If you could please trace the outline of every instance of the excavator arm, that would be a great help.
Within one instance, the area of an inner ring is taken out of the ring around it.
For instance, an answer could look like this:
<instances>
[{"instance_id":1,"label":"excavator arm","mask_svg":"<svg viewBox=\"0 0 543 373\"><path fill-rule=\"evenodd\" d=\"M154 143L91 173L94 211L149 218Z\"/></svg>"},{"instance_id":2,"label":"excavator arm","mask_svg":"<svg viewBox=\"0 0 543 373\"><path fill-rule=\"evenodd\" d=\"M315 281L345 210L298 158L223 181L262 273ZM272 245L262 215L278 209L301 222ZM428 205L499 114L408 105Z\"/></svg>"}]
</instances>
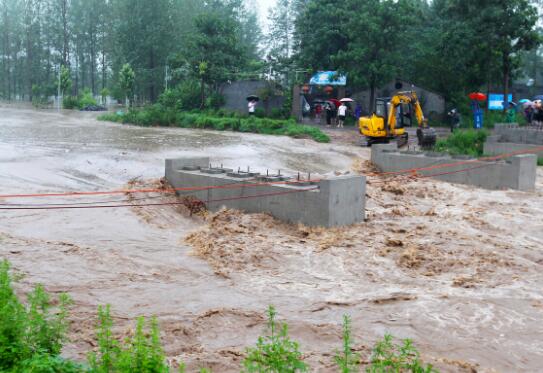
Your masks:
<instances>
[{"instance_id":1,"label":"excavator arm","mask_svg":"<svg viewBox=\"0 0 543 373\"><path fill-rule=\"evenodd\" d=\"M398 108L401 104L409 104L413 109L415 115L418 122L418 127L427 127L427 122L424 116L421 105L415 92L400 92L392 98L390 103L391 105L390 111L389 113L388 124L391 131L395 131L397 124L397 120L396 116Z\"/></svg>"}]
</instances>

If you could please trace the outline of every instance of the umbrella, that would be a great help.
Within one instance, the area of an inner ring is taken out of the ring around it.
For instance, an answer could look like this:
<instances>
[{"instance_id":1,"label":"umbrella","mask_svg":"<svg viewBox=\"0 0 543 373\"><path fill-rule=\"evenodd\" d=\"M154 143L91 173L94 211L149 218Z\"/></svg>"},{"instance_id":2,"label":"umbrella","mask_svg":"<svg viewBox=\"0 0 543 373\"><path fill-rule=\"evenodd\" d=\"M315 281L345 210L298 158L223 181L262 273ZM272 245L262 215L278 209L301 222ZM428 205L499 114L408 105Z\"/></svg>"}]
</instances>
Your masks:
<instances>
[{"instance_id":1,"label":"umbrella","mask_svg":"<svg viewBox=\"0 0 543 373\"><path fill-rule=\"evenodd\" d=\"M313 101L313 104L321 104L325 103L325 101L320 99L317 99Z\"/></svg>"},{"instance_id":2,"label":"umbrella","mask_svg":"<svg viewBox=\"0 0 543 373\"><path fill-rule=\"evenodd\" d=\"M534 101L539 100L543 101L543 95L539 95L534 97Z\"/></svg>"},{"instance_id":3,"label":"umbrella","mask_svg":"<svg viewBox=\"0 0 543 373\"><path fill-rule=\"evenodd\" d=\"M534 106L534 103L533 102L528 100L523 103L522 104L523 108L526 109Z\"/></svg>"},{"instance_id":4,"label":"umbrella","mask_svg":"<svg viewBox=\"0 0 543 373\"><path fill-rule=\"evenodd\" d=\"M468 96L471 100L478 101L482 102L487 100L487 96L485 94L478 92L472 92L474 93L470 93Z\"/></svg>"},{"instance_id":5,"label":"umbrella","mask_svg":"<svg viewBox=\"0 0 543 373\"><path fill-rule=\"evenodd\" d=\"M345 102L343 103L351 102L355 102L353 99L349 98L344 98L339 101L341 102Z\"/></svg>"},{"instance_id":6,"label":"umbrella","mask_svg":"<svg viewBox=\"0 0 543 373\"><path fill-rule=\"evenodd\" d=\"M337 107L341 106L341 102L339 100L335 99L329 99L328 102L329 102L336 106Z\"/></svg>"},{"instance_id":7,"label":"umbrella","mask_svg":"<svg viewBox=\"0 0 543 373\"><path fill-rule=\"evenodd\" d=\"M261 99L257 96L255 95L251 95L247 97L247 101L258 101Z\"/></svg>"}]
</instances>

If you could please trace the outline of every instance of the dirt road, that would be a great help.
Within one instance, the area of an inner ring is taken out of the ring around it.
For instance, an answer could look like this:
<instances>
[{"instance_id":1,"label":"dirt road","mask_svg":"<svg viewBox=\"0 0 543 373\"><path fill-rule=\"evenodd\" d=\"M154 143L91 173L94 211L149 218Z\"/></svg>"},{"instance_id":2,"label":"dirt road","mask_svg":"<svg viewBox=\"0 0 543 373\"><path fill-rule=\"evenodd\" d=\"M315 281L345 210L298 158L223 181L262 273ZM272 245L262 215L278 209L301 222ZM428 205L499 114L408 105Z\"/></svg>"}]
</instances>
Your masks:
<instances>
[{"instance_id":1,"label":"dirt road","mask_svg":"<svg viewBox=\"0 0 543 373\"><path fill-rule=\"evenodd\" d=\"M325 230L286 226L265 215L246 215L236 212L221 212L205 221L173 208L32 212L0 211L0 257L9 259L16 270L26 275L18 286L22 293L38 282L54 293L69 292L75 300L71 340L63 354L82 359L91 346L97 306L110 303L121 333L128 331L137 315L158 316L167 353L173 361L186 360L190 371L205 365L217 372L237 372L245 346L253 345L265 326L264 311L269 304L275 305L282 320L287 322L314 372L333 372L333 351L341 347L341 315L352 314L356 347L367 358L370 346L387 331L401 338L412 337L426 359L444 371L537 372L543 362L543 297L542 290L543 238L543 174L539 174L537 193L487 191L426 180L406 184L392 181L383 186L369 184L368 221L350 228ZM216 163L232 166L309 171L323 174L336 171L366 172L370 150L351 145L323 144L281 137L175 129L148 129L97 122L92 113L58 113L0 107L0 194L118 189L137 179L145 184L163 176L164 158L187 154L210 155ZM42 203L51 201L12 199L0 203ZM89 201L115 201L125 196L85 198ZM55 203L67 203L75 199L55 199ZM154 199L166 200L171 197L152 195Z\"/></svg>"}]
</instances>

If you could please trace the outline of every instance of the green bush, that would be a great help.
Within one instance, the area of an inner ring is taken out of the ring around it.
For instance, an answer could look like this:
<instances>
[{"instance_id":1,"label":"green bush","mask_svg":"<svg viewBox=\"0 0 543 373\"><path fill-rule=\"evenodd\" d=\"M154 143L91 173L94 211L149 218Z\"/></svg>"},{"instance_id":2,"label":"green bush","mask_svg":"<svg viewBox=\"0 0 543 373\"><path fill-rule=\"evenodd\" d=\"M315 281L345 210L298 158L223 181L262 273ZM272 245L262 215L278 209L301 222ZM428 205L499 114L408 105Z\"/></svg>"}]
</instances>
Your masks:
<instances>
[{"instance_id":1,"label":"green bush","mask_svg":"<svg viewBox=\"0 0 543 373\"><path fill-rule=\"evenodd\" d=\"M66 360L58 356L44 355L36 355L27 360L23 361L13 372L50 373L83 373L87 371L83 366L72 361Z\"/></svg>"},{"instance_id":2,"label":"green bush","mask_svg":"<svg viewBox=\"0 0 543 373\"><path fill-rule=\"evenodd\" d=\"M255 348L248 348L246 357L243 363L244 368L243 372L250 373L256 372L283 373L287 373L304 372L308 370L308 366L302 361L302 355L299 349L299 344L288 337L288 328L286 324L280 325L276 324L276 311L271 305L268 310L268 326L270 335L263 337L259 337Z\"/></svg>"},{"instance_id":3,"label":"green bush","mask_svg":"<svg viewBox=\"0 0 543 373\"><path fill-rule=\"evenodd\" d=\"M79 109L83 109L89 106L97 106L98 104L96 100L94 98L90 90L86 89L83 93L81 97L79 99L79 106L78 104Z\"/></svg>"},{"instance_id":4,"label":"green bush","mask_svg":"<svg viewBox=\"0 0 543 373\"><path fill-rule=\"evenodd\" d=\"M191 80L185 80L176 87L165 92L159 97L159 103L166 108L178 111L181 110L190 110L199 108L201 103L201 97L200 86L198 82Z\"/></svg>"},{"instance_id":5,"label":"green bush","mask_svg":"<svg viewBox=\"0 0 543 373\"><path fill-rule=\"evenodd\" d=\"M367 373L403 372L420 373L429 373L438 372L430 365L425 365L421 362L419 353L413 345L411 340L407 339L403 341L401 345L395 344L394 339L391 335L387 334L382 341L378 342L375 347L372 354L370 366L366 370Z\"/></svg>"},{"instance_id":6,"label":"green bush","mask_svg":"<svg viewBox=\"0 0 543 373\"><path fill-rule=\"evenodd\" d=\"M167 373L169 370L161 344L160 338L160 334L156 318L152 319L149 324L149 330L145 332L145 319L142 317L138 318L135 332L133 336L121 342L114 338L112 331L113 323L110 313L110 307L99 307L99 324L97 332L99 353L90 353L88 359L91 373L104 373L108 372L125 373L137 372L148 373Z\"/></svg>"},{"instance_id":7,"label":"green bush","mask_svg":"<svg viewBox=\"0 0 543 373\"><path fill-rule=\"evenodd\" d=\"M538 166L543 166L543 158L539 157L537 161Z\"/></svg>"},{"instance_id":8,"label":"green bush","mask_svg":"<svg viewBox=\"0 0 543 373\"><path fill-rule=\"evenodd\" d=\"M181 112L170 109L160 103L138 110L131 110L123 115L113 114L105 114L98 117L99 120L134 124L142 126L151 126L155 125L164 126L175 126L185 128L213 129L221 131L230 130L244 132L279 135L285 135L297 138L312 138L316 141L326 143L330 141L330 138L318 128L304 125L298 125L293 119L283 120L243 116L236 113L224 110L214 111L203 111L197 110L193 112Z\"/></svg>"},{"instance_id":9,"label":"green bush","mask_svg":"<svg viewBox=\"0 0 543 373\"><path fill-rule=\"evenodd\" d=\"M79 109L80 107L80 103L78 97L74 96L65 96L63 99L63 108L69 110Z\"/></svg>"},{"instance_id":10,"label":"green bush","mask_svg":"<svg viewBox=\"0 0 543 373\"><path fill-rule=\"evenodd\" d=\"M484 149L484 144L488 136L488 132L484 130L460 130L455 132L446 139L438 140L434 150L444 152L454 155L469 155L475 157L479 157L483 155Z\"/></svg>"},{"instance_id":11,"label":"green bush","mask_svg":"<svg viewBox=\"0 0 543 373\"><path fill-rule=\"evenodd\" d=\"M35 366L59 366L64 364L58 357L65 341L68 327L67 314L67 309L71 302L69 297L64 294L60 295L55 313L51 312L52 304L48 295L40 284L28 295L28 305L24 305L19 301L12 288L12 278L9 272L10 267L7 261L2 261L0 265L0 371L30 371L22 367Z\"/></svg>"},{"instance_id":12,"label":"green bush","mask_svg":"<svg viewBox=\"0 0 543 373\"><path fill-rule=\"evenodd\" d=\"M212 109L218 109L224 105L225 103L225 99L223 95L215 92L209 95L206 100L206 107Z\"/></svg>"}]
</instances>

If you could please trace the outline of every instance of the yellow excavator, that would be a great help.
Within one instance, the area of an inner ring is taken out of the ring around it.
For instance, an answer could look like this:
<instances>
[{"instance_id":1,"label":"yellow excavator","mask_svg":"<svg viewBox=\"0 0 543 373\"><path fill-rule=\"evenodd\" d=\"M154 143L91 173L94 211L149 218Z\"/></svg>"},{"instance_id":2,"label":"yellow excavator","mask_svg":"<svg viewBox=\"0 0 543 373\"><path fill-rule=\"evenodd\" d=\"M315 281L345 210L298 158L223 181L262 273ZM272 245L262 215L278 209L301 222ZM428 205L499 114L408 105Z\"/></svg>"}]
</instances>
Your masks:
<instances>
[{"instance_id":1,"label":"yellow excavator","mask_svg":"<svg viewBox=\"0 0 543 373\"><path fill-rule=\"evenodd\" d=\"M409 139L405 127L413 125L413 118L415 117L418 123L418 127L417 134L419 146L426 149L431 148L435 145L437 136L434 128L429 128L426 118L425 118L416 92L412 91L406 92L399 92L391 98L377 98L375 104L375 110L371 117L361 117L359 123L359 131L365 137L368 146L378 143L387 143L391 141L396 141L399 147L406 145Z\"/></svg>"}]
</instances>

